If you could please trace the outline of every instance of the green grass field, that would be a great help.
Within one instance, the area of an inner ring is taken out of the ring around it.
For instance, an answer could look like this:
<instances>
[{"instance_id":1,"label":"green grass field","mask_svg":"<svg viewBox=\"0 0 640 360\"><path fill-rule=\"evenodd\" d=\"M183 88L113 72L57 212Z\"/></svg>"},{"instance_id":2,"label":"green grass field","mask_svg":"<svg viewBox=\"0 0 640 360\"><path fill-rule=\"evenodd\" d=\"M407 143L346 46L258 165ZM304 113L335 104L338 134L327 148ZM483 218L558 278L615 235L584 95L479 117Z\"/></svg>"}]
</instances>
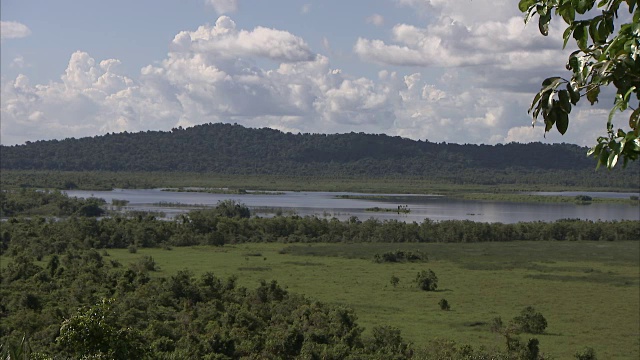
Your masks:
<instances>
[{"instance_id":1,"label":"green grass field","mask_svg":"<svg viewBox=\"0 0 640 360\"><path fill-rule=\"evenodd\" d=\"M401 329L405 338L419 345L426 345L435 338L444 338L487 348L504 347L503 338L490 332L489 323L498 315L506 322L515 316L526 306L532 305L545 316L549 324L545 334L537 336L544 352L558 359L568 359L585 346L592 346L600 359L638 359L640 353L640 242L510 242L505 243L449 244L246 244L209 247L176 248L172 250L140 249L134 255L126 250L109 250L109 258L126 264L144 256L152 256L159 267L158 276L169 276L179 270L189 269L196 275L209 271L221 277L236 275L240 284L252 288L261 280L276 280L291 291L322 301L350 306L357 312L360 324L368 330L377 325L393 325ZM427 252L430 261L423 263L376 264L371 260L374 254L398 249ZM413 281L418 271L432 269L439 278L438 292L419 291ZM437 302L445 297L451 305L451 311L441 311ZM389 280L395 275L401 280L395 289Z\"/></svg>"}]
</instances>

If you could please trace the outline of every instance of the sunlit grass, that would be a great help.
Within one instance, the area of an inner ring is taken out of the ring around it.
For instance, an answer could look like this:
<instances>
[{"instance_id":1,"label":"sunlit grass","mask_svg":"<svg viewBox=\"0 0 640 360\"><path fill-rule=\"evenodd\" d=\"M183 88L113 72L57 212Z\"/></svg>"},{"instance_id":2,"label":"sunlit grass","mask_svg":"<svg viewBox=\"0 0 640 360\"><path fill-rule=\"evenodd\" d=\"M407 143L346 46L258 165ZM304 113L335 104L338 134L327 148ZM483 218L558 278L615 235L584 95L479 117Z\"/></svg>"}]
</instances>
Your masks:
<instances>
[{"instance_id":1,"label":"sunlit grass","mask_svg":"<svg viewBox=\"0 0 640 360\"><path fill-rule=\"evenodd\" d=\"M110 258L126 264L146 255L153 257L160 269L153 276L169 276L180 270L187 268L197 275L210 271L220 277L237 276L241 285L254 288L260 280L276 280L289 290L321 301L348 305L357 311L360 324L369 330L376 325L391 325L399 327L406 339L423 346L436 337L489 348L505 346L503 338L489 331L489 324L496 315L507 321L517 315L522 308L531 305L544 314L549 324L546 334L538 336L543 351L560 359L571 358L576 350L589 346L595 348L600 359L637 359L639 355L640 335L640 249L638 242L510 242L505 243L451 244L245 244L220 247L200 247L163 249L140 249L134 255L126 250L109 250ZM374 254L398 249L426 251L431 259L428 263L377 264L371 260ZM412 283L418 271L431 268L439 278L438 292L422 292ZM451 305L451 311L441 311L437 302L445 297ZM392 286L390 280L394 274L401 280L396 288Z\"/></svg>"}]
</instances>

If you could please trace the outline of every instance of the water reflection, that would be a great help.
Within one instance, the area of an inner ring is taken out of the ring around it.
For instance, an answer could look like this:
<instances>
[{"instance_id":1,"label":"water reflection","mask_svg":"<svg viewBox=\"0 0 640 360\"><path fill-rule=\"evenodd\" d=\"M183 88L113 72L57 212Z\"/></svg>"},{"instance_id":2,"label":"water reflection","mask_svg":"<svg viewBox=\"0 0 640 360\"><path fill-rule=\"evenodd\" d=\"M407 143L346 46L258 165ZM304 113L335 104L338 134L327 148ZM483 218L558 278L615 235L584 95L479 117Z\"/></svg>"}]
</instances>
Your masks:
<instances>
[{"instance_id":1,"label":"water reflection","mask_svg":"<svg viewBox=\"0 0 640 360\"><path fill-rule=\"evenodd\" d=\"M362 194L343 192L284 192L280 195L235 194L220 194L162 191L158 189L118 189L111 191L89 191L71 190L66 193L74 197L93 197L104 198L109 204L114 199L130 201L127 207L132 210L155 211L162 211L170 218L191 209L181 206L153 206L159 202L205 206L214 206L220 201L232 199L245 204L251 208L270 208L281 209L285 212L292 211L301 216L314 215L320 217L335 217L343 221L354 215L362 220L373 218L381 220L396 220L410 222L421 222L426 218L438 221L445 220L468 220L480 222L491 222L514 223L524 221L553 221L565 218L577 218L585 220L640 220L640 214L638 206L622 204L608 204L596 203L588 205L579 205L568 203L520 203L462 200L433 195L401 195L402 202L386 199L339 198L340 195L360 196L373 194ZM369 212L364 209L375 207L395 209L400 205L408 205L411 211L407 214L392 212ZM261 216L273 216L273 212L257 214ZM579 194L589 195L588 191Z\"/></svg>"}]
</instances>

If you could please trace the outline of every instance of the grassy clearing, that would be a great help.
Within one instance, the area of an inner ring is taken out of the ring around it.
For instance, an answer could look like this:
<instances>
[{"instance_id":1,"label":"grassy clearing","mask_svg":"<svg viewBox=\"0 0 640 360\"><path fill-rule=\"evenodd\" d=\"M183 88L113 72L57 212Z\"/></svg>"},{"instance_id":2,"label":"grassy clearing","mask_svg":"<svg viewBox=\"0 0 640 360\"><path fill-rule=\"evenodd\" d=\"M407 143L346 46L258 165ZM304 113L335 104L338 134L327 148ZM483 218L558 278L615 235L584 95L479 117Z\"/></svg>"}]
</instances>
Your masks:
<instances>
[{"instance_id":1,"label":"grassy clearing","mask_svg":"<svg viewBox=\"0 0 640 360\"><path fill-rule=\"evenodd\" d=\"M503 347L503 339L488 330L493 317L500 316L506 321L516 316L523 307L531 305L544 314L549 323L547 334L539 336L543 351L561 359L571 358L575 351L585 346L595 347L600 359L638 359L640 346L640 244L636 242L512 242L507 243L448 244L315 244L311 245L259 244L227 245L223 247L176 248L172 250L140 249L135 255L123 250L109 250L110 257L126 264L146 255L153 257L160 268L157 276L168 276L185 267L198 274L210 271L219 276L237 276L240 284L254 288L259 280L276 280L290 290L325 302L345 304L356 310L361 325L369 329L376 325L392 325L400 328L406 338L423 346L435 338L447 338L476 346ZM426 263L375 263L371 260L374 254L397 250L425 251L431 260ZM439 290L435 292L420 292L413 283L417 272L431 268L439 277ZM451 311L441 311L437 303L445 297L451 305ZM401 279L397 287L392 286L390 280L393 275Z\"/></svg>"},{"instance_id":2,"label":"grassy clearing","mask_svg":"<svg viewBox=\"0 0 640 360\"><path fill-rule=\"evenodd\" d=\"M86 172L72 171L43 171L3 170L0 179L0 188L7 189L24 187L68 189L71 184L77 189L94 190L110 190L114 188L183 188L187 187L200 188L225 188L229 191L245 190L268 191L321 191L402 194L437 194L454 195L462 193L489 194L495 193L499 194L529 191L637 191L637 183L630 187L599 186L577 186L557 185L555 179L548 184L541 182L524 182L489 185L475 184L456 184L449 180L420 177L387 177L373 178L348 176L342 177L264 175L255 175L249 174L237 175L206 173L172 172L119 172L97 171Z\"/></svg>"}]
</instances>

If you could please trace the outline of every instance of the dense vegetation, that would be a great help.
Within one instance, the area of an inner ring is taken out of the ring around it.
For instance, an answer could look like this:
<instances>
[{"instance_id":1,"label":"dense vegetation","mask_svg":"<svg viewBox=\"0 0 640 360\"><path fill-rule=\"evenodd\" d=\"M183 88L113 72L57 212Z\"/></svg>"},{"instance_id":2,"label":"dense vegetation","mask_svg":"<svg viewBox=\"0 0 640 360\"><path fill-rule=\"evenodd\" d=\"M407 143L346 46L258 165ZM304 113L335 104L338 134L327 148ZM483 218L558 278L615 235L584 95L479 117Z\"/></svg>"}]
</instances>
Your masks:
<instances>
[{"instance_id":1,"label":"dense vegetation","mask_svg":"<svg viewBox=\"0 0 640 360\"><path fill-rule=\"evenodd\" d=\"M21 219L15 217L3 223L0 248L4 253L15 254L28 250L30 254L42 256L52 253L61 253L80 241L86 248L111 248L216 245L256 242L310 243L315 242L370 242L393 243L424 242L467 242L533 240L640 240L640 221L597 222L574 220L566 220L549 223L542 222L509 224L491 224L468 221L448 221L434 222L427 219L421 223L406 223L394 220L382 222L374 219L360 221L354 218L349 221L293 216L289 217L257 218L221 217L208 210L199 210L181 216L175 221L162 221L151 216L127 218L119 216L101 219L74 217L63 220L47 220L43 218Z\"/></svg>"},{"instance_id":2,"label":"dense vegetation","mask_svg":"<svg viewBox=\"0 0 640 360\"><path fill-rule=\"evenodd\" d=\"M87 199L75 198L71 198L58 191L42 191L24 188L19 191L0 191L0 217L8 217L20 215L41 215L56 216L60 217L73 215L93 217L103 215L106 211L102 208L105 204L104 199L91 198Z\"/></svg>"},{"instance_id":3,"label":"dense vegetation","mask_svg":"<svg viewBox=\"0 0 640 360\"><path fill-rule=\"evenodd\" d=\"M508 241L514 239L555 240L581 239L600 240L640 240L640 223L636 221L597 223L581 221L508 225L498 224L479 224L463 221L412 223L349 220L345 222L307 217L251 218L247 208L230 200L212 209L194 211L173 221L160 221L151 216L94 218L78 216L54 220L41 217L9 219L2 227L0 249L9 263L2 265L0 299L0 341L8 351L32 350L32 358L93 356L118 359L135 358L173 359L177 358L230 359L244 358L409 359L439 359L446 353L453 359L543 359L538 340L522 341L511 331L504 331L507 347L501 350L486 350L444 343L426 348L417 348L406 342L396 328L385 326L373 328L370 336L364 336L355 314L350 309L321 303L290 293L273 282L262 282L254 291L238 286L234 278L222 279L210 273L197 277L188 271L181 271L169 277L154 277L157 267L153 258L146 257L126 266L115 260L109 260L107 249L126 248L133 253L137 248L183 246L202 244L220 245L243 242L449 242ZM543 333L546 321L540 325L540 315L529 308L514 320L520 332ZM416 282L421 289L437 289L437 276L431 270L417 275ZM53 197L64 203L60 194L22 191L22 199ZM406 258L409 252L395 251L394 255ZM26 333L29 344L17 345ZM532 317L539 325L530 325Z\"/></svg>"},{"instance_id":4,"label":"dense vegetation","mask_svg":"<svg viewBox=\"0 0 640 360\"><path fill-rule=\"evenodd\" d=\"M174 129L170 132L152 131L137 133L110 134L88 138L30 142L24 145L0 147L1 156L0 169L7 170L101 171L132 172L150 171L293 176L383 178L427 178L433 181L456 184L553 184L571 186L637 188L640 164L632 164L626 171L594 172L593 163L585 156L586 148L565 144L546 145L541 143L496 145L463 145L417 141L396 137L358 133L329 135L321 134L292 134L270 129L251 129L236 125L220 124L208 124L186 129ZM60 184L72 189L75 183Z\"/></svg>"}]
</instances>

